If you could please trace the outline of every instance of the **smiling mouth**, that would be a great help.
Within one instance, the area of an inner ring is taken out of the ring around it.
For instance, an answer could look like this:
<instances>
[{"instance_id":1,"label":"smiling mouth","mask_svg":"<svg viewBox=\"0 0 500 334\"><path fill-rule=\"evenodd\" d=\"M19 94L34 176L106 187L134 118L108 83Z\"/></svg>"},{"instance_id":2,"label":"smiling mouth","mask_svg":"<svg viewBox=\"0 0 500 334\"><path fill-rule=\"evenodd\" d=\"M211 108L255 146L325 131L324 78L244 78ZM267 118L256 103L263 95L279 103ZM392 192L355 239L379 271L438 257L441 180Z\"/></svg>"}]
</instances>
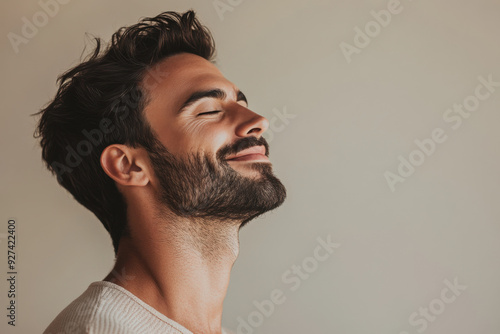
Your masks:
<instances>
[{"instance_id":1,"label":"smiling mouth","mask_svg":"<svg viewBox=\"0 0 500 334\"><path fill-rule=\"evenodd\" d=\"M259 146L254 146L244 150L240 151L239 153L234 156L228 158L227 161L265 161L269 162L269 158L266 155L266 148L261 145L257 145Z\"/></svg>"},{"instance_id":2,"label":"smiling mouth","mask_svg":"<svg viewBox=\"0 0 500 334\"><path fill-rule=\"evenodd\" d=\"M263 154L255 153L251 154L248 154L240 156L235 158L229 159L226 160L228 161L265 161L269 162L269 158Z\"/></svg>"},{"instance_id":3,"label":"smiling mouth","mask_svg":"<svg viewBox=\"0 0 500 334\"><path fill-rule=\"evenodd\" d=\"M259 159L260 160L269 160L266 155L266 148L262 145L256 145L258 146L253 146L239 152L236 155L230 156L225 160L229 161L243 161Z\"/></svg>"}]
</instances>

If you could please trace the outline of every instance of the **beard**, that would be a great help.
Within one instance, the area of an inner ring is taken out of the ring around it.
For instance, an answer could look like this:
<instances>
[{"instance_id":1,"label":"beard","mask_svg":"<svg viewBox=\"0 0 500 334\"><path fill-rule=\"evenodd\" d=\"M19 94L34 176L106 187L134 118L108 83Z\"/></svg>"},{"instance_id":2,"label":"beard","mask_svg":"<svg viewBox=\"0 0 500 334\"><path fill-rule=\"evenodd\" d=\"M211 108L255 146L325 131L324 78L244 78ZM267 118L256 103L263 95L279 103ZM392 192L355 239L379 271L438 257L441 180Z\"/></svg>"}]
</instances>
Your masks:
<instances>
[{"instance_id":1,"label":"beard","mask_svg":"<svg viewBox=\"0 0 500 334\"><path fill-rule=\"evenodd\" d=\"M266 162L244 162L246 169L251 169L253 175L257 174L257 177L249 177L231 167L225 159L230 154L235 154L244 149L258 145L263 145L266 149L266 155L268 155L268 143L262 136L259 140L253 136L243 138L233 145L221 148L215 155L203 152L189 153L184 158L175 156L168 151L159 140L155 140L152 149L148 149L149 156L156 176L160 185L158 196L160 206L165 206L177 216L205 221L214 220L226 220L239 223L241 227L254 218L278 207L283 203L286 197L286 189L279 179L274 175L271 164Z\"/></svg>"}]
</instances>

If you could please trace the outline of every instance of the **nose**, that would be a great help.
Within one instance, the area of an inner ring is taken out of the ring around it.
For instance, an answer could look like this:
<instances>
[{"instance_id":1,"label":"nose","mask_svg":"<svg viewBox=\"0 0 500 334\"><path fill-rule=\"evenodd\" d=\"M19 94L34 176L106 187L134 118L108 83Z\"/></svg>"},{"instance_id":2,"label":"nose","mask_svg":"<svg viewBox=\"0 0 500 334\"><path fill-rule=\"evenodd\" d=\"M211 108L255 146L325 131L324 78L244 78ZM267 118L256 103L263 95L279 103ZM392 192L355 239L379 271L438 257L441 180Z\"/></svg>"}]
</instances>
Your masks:
<instances>
[{"instance_id":1,"label":"nose","mask_svg":"<svg viewBox=\"0 0 500 334\"><path fill-rule=\"evenodd\" d=\"M243 106L238 105L236 112L237 118L236 135L240 137L246 137L250 135L257 136L255 137L260 138L265 131L269 128L269 121L264 117L258 114Z\"/></svg>"}]
</instances>

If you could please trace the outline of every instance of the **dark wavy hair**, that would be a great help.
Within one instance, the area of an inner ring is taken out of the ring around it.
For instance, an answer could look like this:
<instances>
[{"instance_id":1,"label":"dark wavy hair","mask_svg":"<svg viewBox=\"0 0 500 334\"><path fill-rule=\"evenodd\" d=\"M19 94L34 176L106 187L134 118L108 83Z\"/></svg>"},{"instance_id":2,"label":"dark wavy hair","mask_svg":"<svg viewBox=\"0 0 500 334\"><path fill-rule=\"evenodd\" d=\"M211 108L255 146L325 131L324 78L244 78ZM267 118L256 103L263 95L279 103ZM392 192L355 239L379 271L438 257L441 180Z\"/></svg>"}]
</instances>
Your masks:
<instances>
[{"instance_id":1,"label":"dark wavy hair","mask_svg":"<svg viewBox=\"0 0 500 334\"><path fill-rule=\"evenodd\" d=\"M68 190L79 203L94 213L110 234L116 256L121 237L130 234L127 222L125 199L118 190L115 183L103 170L100 164L100 157L104 149L111 144L124 144L133 147L140 146L150 150L154 145L156 138L143 114L144 107L147 103L147 87L143 81L145 74L152 71L152 77L161 80L161 74L155 76L155 65L167 57L181 53L191 53L202 57L212 62L215 55L215 46L213 38L208 29L199 23L193 10L181 14L169 11L154 17L145 18L135 25L120 28L113 36L108 46L102 51L100 38L95 37L96 47L81 63L62 74L57 79L58 89L54 99L44 108L33 115L41 115L33 137L40 138L42 157L48 169L57 176L58 183Z\"/></svg>"}]
</instances>

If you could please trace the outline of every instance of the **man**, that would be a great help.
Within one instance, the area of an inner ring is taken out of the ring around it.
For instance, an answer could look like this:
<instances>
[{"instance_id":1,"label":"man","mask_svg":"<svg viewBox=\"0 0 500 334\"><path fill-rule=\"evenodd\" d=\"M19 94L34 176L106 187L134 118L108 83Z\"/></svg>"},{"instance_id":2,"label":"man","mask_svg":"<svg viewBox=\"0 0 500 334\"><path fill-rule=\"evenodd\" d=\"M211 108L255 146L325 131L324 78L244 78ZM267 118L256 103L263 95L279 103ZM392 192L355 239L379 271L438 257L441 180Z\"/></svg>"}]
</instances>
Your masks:
<instances>
[{"instance_id":1,"label":"man","mask_svg":"<svg viewBox=\"0 0 500 334\"><path fill-rule=\"evenodd\" d=\"M225 78L213 63L214 43L210 32L197 21L193 10L182 14L166 12L117 31L106 49L101 51L101 41L97 39L97 47L88 59L60 76L58 93L52 102L42 110L36 136L41 138L42 156L50 170L57 175L58 182L72 194L76 200L93 212L111 235L116 257L115 267L103 280L94 282L53 320L44 333L224 333L221 323L223 301L227 291L231 269L239 253L238 230L252 219L281 205L286 197L286 188L273 174L268 145L262 135L269 126L268 120L249 109L245 95L232 83Z\"/></svg>"}]
</instances>

